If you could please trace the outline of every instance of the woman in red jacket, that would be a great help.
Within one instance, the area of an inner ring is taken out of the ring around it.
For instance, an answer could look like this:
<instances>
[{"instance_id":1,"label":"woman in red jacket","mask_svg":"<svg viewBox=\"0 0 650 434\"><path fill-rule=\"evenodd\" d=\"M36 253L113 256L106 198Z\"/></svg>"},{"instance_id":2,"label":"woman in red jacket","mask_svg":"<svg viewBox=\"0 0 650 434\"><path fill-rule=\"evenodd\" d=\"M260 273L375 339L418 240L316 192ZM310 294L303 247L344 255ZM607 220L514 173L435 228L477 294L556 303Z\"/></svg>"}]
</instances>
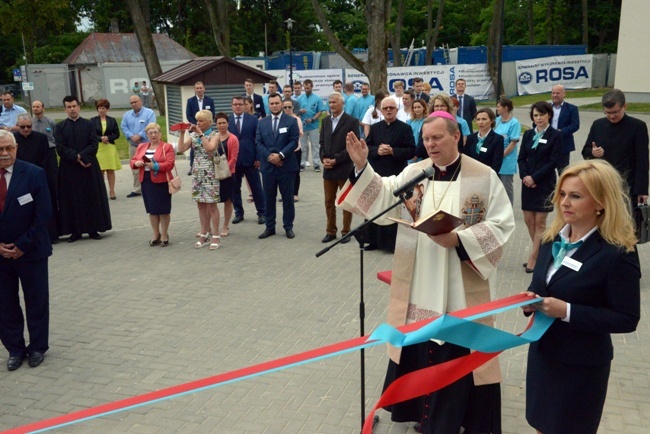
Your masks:
<instances>
[{"instance_id":1,"label":"woman in red jacket","mask_svg":"<svg viewBox=\"0 0 650 434\"><path fill-rule=\"evenodd\" d=\"M153 236L149 243L150 247L157 246L166 247L169 243L168 228L170 223L171 201L167 180L172 178L171 172L175 165L175 151L173 146L162 141L160 126L152 122L146 126L145 131L150 141L139 145L130 163L132 169L139 169L139 179L142 186L142 195L146 211L149 215L150 221L153 231Z\"/></svg>"}]
</instances>

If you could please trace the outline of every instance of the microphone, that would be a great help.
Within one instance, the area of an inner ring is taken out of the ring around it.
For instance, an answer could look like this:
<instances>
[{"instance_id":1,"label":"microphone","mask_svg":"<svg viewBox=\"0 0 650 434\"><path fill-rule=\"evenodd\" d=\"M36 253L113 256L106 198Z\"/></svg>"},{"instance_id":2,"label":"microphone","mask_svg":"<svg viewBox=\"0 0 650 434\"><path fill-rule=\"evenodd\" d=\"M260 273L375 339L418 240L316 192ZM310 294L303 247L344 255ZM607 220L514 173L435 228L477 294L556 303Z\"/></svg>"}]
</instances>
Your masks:
<instances>
[{"instance_id":1,"label":"microphone","mask_svg":"<svg viewBox=\"0 0 650 434\"><path fill-rule=\"evenodd\" d=\"M422 172L403 185L397 189L393 191L393 195L397 198L406 192L414 188L417 184L425 179L432 179L434 175L435 171L433 167L427 167L426 169L422 170Z\"/></svg>"}]
</instances>

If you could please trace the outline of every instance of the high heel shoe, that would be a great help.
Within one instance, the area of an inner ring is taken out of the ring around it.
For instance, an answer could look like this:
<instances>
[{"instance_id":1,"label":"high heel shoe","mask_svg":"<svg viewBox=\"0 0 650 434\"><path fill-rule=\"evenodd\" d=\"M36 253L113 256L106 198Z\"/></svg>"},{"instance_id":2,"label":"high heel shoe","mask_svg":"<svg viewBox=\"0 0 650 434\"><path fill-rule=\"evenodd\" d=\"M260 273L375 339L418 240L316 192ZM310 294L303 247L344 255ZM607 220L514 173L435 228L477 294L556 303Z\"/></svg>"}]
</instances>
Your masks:
<instances>
[{"instance_id":1,"label":"high heel shoe","mask_svg":"<svg viewBox=\"0 0 650 434\"><path fill-rule=\"evenodd\" d=\"M210 244L208 240L211 234L208 232L204 234L200 234L199 241L197 241L194 245L194 247L198 249L206 246Z\"/></svg>"},{"instance_id":2,"label":"high heel shoe","mask_svg":"<svg viewBox=\"0 0 650 434\"><path fill-rule=\"evenodd\" d=\"M149 246L156 246L161 244L161 237L162 236L158 235L157 239L149 241Z\"/></svg>"},{"instance_id":3,"label":"high heel shoe","mask_svg":"<svg viewBox=\"0 0 650 434\"><path fill-rule=\"evenodd\" d=\"M209 249L212 250L217 250L220 246L221 236L219 235L212 235L212 243L210 243L210 245ZM217 242L214 242L214 240L217 240Z\"/></svg>"}]
</instances>

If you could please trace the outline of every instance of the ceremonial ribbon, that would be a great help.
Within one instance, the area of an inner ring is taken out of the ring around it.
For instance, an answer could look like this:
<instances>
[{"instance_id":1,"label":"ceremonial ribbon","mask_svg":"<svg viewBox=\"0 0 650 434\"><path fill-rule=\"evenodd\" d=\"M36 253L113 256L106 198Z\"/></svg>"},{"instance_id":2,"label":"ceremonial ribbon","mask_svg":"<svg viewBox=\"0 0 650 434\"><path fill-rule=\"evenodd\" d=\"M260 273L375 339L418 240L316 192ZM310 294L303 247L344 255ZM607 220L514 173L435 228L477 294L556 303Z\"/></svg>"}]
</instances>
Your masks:
<instances>
[{"instance_id":1,"label":"ceremonial ribbon","mask_svg":"<svg viewBox=\"0 0 650 434\"><path fill-rule=\"evenodd\" d=\"M554 265L557 270L562 266L562 263L568 251L579 248L583 243L583 239L573 243L568 242L563 238L561 236L561 241L557 241L553 243L552 248L552 253L554 260Z\"/></svg>"},{"instance_id":2,"label":"ceremonial ribbon","mask_svg":"<svg viewBox=\"0 0 650 434\"><path fill-rule=\"evenodd\" d=\"M508 333L470 322L476 319L537 302L539 299L523 294L513 296L403 326L396 329L389 326L381 326L370 336L363 336L312 350L156 391L18 427L3 432L10 433L41 432L127 410L273 372L343 354L387 343L403 346L435 338L459 344L496 352L488 353L476 351L470 355L403 376L391 384L374 408L371 414L378 408L435 391L466 375L505 349L534 340L543 334L553 321L537 312L532 318L527 331L519 338ZM372 431L372 416L368 417L364 426L364 434Z\"/></svg>"}]
</instances>

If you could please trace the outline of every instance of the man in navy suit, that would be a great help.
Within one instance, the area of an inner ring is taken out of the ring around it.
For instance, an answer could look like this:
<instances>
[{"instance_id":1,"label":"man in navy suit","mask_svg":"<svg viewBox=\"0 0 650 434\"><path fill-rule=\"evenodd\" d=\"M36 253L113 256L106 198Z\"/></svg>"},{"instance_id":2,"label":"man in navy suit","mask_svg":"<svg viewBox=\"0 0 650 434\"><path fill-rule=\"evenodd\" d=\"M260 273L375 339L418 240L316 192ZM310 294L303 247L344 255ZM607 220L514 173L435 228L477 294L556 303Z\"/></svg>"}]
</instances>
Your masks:
<instances>
[{"instance_id":1,"label":"man in navy suit","mask_svg":"<svg viewBox=\"0 0 650 434\"><path fill-rule=\"evenodd\" d=\"M0 336L2 343L9 352L7 369L12 372L20 367L25 356L29 355L29 366L35 367L41 364L48 347L49 317L48 257L53 253L47 229L47 223L52 213L49 191L44 170L32 164L16 159L17 147L14 135L7 131L0 131ZM20 306L19 283L23 289L30 342L27 346L23 335L24 327L24 317Z\"/></svg>"},{"instance_id":2,"label":"man in navy suit","mask_svg":"<svg viewBox=\"0 0 650 434\"><path fill-rule=\"evenodd\" d=\"M256 135L258 123L258 119L254 116L244 112L244 97L240 96L234 96L231 101L233 113L229 116L228 130L238 138L239 142L239 150L234 177L234 189L232 197L235 213L235 217L231 223L237 224L244 220L244 212L241 195L241 186L244 175L248 182L258 215L258 224L265 224L264 213L264 196L259 173L260 162L256 152Z\"/></svg>"},{"instance_id":3,"label":"man in navy suit","mask_svg":"<svg viewBox=\"0 0 650 434\"><path fill-rule=\"evenodd\" d=\"M195 96L188 99L186 105L186 117L188 122L192 124L196 124L196 120L195 116L197 112L204 109L211 111L213 117L214 119L215 112L214 101L209 97L205 95L205 88L203 82L199 81L194 84ZM187 175L191 175L191 170L194 158L194 150L191 148L190 155L190 171Z\"/></svg>"},{"instance_id":4,"label":"man in navy suit","mask_svg":"<svg viewBox=\"0 0 650 434\"><path fill-rule=\"evenodd\" d=\"M254 83L252 79L246 78L244 84L245 88L245 92L243 96L246 96L252 99L254 108L255 114L258 118L262 118L266 116L266 112L264 106L264 102L262 96L254 93Z\"/></svg>"},{"instance_id":5,"label":"man in navy suit","mask_svg":"<svg viewBox=\"0 0 650 434\"><path fill-rule=\"evenodd\" d=\"M466 87L466 81L461 78L456 81L456 93L450 96L457 98L459 102L458 116L464 119L467 123L471 133L473 133L473 127L472 123L477 113L477 109L475 101L473 97L465 93Z\"/></svg>"},{"instance_id":6,"label":"man in navy suit","mask_svg":"<svg viewBox=\"0 0 650 434\"><path fill-rule=\"evenodd\" d=\"M551 126L562 133L562 152L561 157L557 165L557 170L559 175L569 165L570 159L570 153L575 150L575 143L573 134L579 130L580 122L578 109L576 106L564 101L565 95L565 88L561 85L556 85L552 87L552 95L553 116Z\"/></svg>"},{"instance_id":7,"label":"man in navy suit","mask_svg":"<svg viewBox=\"0 0 650 434\"><path fill-rule=\"evenodd\" d=\"M294 238L293 225L295 214L293 195L295 174L299 169L298 161L293 154L298 145L299 135L298 125L295 118L282 113L282 98L280 94L274 93L269 96L269 107L272 114L259 121L256 137L256 148L260 160L265 196L265 211L266 229L258 238L263 239L275 234L277 189L279 188L283 201L283 225L287 238Z\"/></svg>"}]
</instances>

